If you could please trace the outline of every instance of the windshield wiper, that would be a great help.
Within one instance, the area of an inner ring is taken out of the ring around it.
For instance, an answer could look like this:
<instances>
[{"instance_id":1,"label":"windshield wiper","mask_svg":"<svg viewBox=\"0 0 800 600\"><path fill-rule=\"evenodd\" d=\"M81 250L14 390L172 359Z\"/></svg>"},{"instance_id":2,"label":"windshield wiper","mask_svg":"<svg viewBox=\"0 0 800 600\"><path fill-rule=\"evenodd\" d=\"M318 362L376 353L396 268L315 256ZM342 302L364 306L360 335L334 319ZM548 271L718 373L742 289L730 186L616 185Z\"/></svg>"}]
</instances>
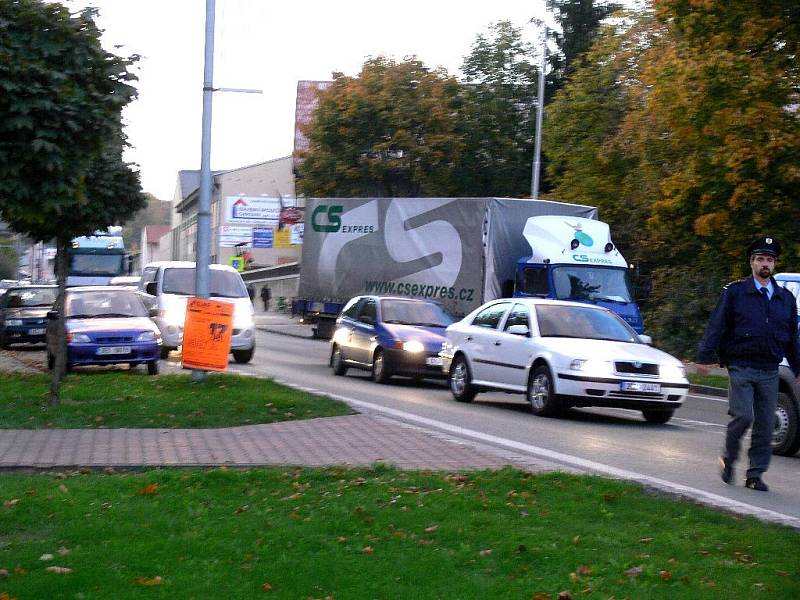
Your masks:
<instances>
[{"instance_id":1,"label":"windshield wiper","mask_svg":"<svg viewBox=\"0 0 800 600\"><path fill-rule=\"evenodd\" d=\"M95 315L83 314L70 314L72 315L68 315L64 318L73 319L80 319L91 318Z\"/></svg>"},{"instance_id":2,"label":"windshield wiper","mask_svg":"<svg viewBox=\"0 0 800 600\"><path fill-rule=\"evenodd\" d=\"M439 323L427 322L418 322L410 324L414 326L431 327L442 328L446 328L448 325L443 324Z\"/></svg>"},{"instance_id":3,"label":"windshield wiper","mask_svg":"<svg viewBox=\"0 0 800 600\"><path fill-rule=\"evenodd\" d=\"M92 316L98 318L104 318L125 317L134 317L137 315L133 315L124 313L99 313Z\"/></svg>"},{"instance_id":4,"label":"windshield wiper","mask_svg":"<svg viewBox=\"0 0 800 600\"><path fill-rule=\"evenodd\" d=\"M210 296L211 297L236 298L243 297L245 296L234 295L224 294L222 293L212 292L211 291Z\"/></svg>"}]
</instances>

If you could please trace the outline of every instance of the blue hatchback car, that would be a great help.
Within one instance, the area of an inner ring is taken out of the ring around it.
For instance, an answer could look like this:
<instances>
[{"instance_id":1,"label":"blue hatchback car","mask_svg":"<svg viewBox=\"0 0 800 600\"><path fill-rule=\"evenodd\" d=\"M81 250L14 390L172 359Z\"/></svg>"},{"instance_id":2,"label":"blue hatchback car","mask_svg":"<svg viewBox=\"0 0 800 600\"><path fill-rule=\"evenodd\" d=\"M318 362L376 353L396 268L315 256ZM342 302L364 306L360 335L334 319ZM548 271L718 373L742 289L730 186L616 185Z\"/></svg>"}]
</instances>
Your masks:
<instances>
[{"instance_id":1,"label":"blue hatchback car","mask_svg":"<svg viewBox=\"0 0 800 600\"><path fill-rule=\"evenodd\" d=\"M66 295L64 312L67 341L67 369L78 366L128 363L131 367L146 363L149 375L157 375L159 368L161 338L158 328L149 316L149 312L136 292L130 289L119 287L86 287L68 288ZM50 317L47 334L48 367L53 368L56 342L56 321Z\"/></svg>"},{"instance_id":2,"label":"blue hatchback car","mask_svg":"<svg viewBox=\"0 0 800 600\"><path fill-rule=\"evenodd\" d=\"M349 367L371 371L373 381L385 384L395 375L417 378L443 378L439 353L445 340L445 328L455 320L441 305L433 301L398 297L358 296L348 301L337 321L337 326L331 341L330 365L335 375L344 375Z\"/></svg>"}]
</instances>

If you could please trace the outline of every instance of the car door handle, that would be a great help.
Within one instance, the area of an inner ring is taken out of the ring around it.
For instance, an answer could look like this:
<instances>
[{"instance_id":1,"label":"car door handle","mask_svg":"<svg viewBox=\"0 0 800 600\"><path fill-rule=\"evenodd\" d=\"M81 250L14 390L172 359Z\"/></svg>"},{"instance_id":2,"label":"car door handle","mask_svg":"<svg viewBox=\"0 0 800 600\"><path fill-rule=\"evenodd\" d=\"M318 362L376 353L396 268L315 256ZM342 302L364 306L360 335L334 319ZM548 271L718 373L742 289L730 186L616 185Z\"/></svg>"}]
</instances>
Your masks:
<instances>
[{"instance_id":1,"label":"car door handle","mask_svg":"<svg viewBox=\"0 0 800 600\"><path fill-rule=\"evenodd\" d=\"M473 340L473 337L471 336L467 336L466 338L466 342L467 340L468 342Z\"/></svg>"},{"instance_id":2,"label":"car door handle","mask_svg":"<svg viewBox=\"0 0 800 600\"><path fill-rule=\"evenodd\" d=\"M501 340L500 342L499 340L494 342L494 345L497 346L501 345Z\"/></svg>"}]
</instances>

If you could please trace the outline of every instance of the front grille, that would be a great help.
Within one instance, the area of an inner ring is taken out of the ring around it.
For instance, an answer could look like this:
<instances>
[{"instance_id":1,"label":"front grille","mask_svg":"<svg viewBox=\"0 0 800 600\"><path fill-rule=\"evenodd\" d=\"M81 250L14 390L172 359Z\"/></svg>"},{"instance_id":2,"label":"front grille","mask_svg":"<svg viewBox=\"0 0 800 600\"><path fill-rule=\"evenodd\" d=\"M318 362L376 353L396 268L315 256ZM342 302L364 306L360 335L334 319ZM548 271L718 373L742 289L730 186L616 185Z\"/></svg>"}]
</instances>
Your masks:
<instances>
[{"instance_id":1,"label":"front grille","mask_svg":"<svg viewBox=\"0 0 800 600\"><path fill-rule=\"evenodd\" d=\"M95 340L99 343L114 343L133 342L133 336L98 336Z\"/></svg>"},{"instance_id":2,"label":"front grille","mask_svg":"<svg viewBox=\"0 0 800 600\"><path fill-rule=\"evenodd\" d=\"M613 397L628 398L636 398L659 399L663 399L663 395L659 393L653 392L617 391L610 391L608 395Z\"/></svg>"},{"instance_id":3,"label":"front grille","mask_svg":"<svg viewBox=\"0 0 800 600\"><path fill-rule=\"evenodd\" d=\"M651 375L658 376L658 364L623 362L616 362L615 366L617 373L627 373L641 375Z\"/></svg>"}]
</instances>

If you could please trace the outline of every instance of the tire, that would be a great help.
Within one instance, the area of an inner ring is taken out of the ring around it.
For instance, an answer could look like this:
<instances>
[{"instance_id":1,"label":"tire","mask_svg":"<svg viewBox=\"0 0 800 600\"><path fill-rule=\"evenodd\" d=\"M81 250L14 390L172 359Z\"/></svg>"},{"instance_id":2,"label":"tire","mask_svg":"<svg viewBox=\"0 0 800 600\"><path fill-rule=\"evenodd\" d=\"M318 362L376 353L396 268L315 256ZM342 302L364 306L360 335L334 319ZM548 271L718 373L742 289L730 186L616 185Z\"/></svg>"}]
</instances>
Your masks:
<instances>
[{"instance_id":1,"label":"tire","mask_svg":"<svg viewBox=\"0 0 800 600\"><path fill-rule=\"evenodd\" d=\"M336 344L333 348L331 355L330 364L333 370L333 374L337 376L344 376L348 369L344 361L340 347Z\"/></svg>"},{"instance_id":2,"label":"tire","mask_svg":"<svg viewBox=\"0 0 800 600\"><path fill-rule=\"evenodd\" d=\"M530 405L532 413L538 416L549 417L557 416L561 411L561 406L554 393L552 376L549 368L545 365L541 365L535 368L529 378L526 396Z\"/></svg>"},{"instance_id":3,"label":"tire","mask_svg":"<svg viewBox=\"0 0 800 600\"><path fill-rule=\"evenodd\" d=\"M451 393L456 401L465 403L472 402L477 394L477 390L471 382L471 373L465 358L460 355L454 359L449 372L448 383Z\"/></svg>"},{"instance_id":4,"label":"tire","mask_svg":"<svg viewBox=\"0 0 800 600\"><path fill-rule=\"evenodd\" d=\"M245 350L232 350L233 357L236 363L242 364L249 363L252 359L254 353L255 347Z\"/></svg>"},{"instance_id":5,"label":"tire","mask_svg":"<svg viewBox=\"0 0 800 600\"><path fill-rule=\"evenodd\" d=\"M663 424L668 422L672 417L674 413L674 410L664 410L646 409L642 411L643 416L647 422L657 424Z\"/></svg>"},{"instance_id":6,"label":"tire","mask_svg":"<svg viewBox=\"0 0 800 600\"><path fill-rule=\"evenodd\" d=\"M147 369L148 375L153 376L158 375L159 371L159 365L157 360L155 361L151 361L147 363Z\"/></svg>"},{"instance_id":7,"label":"tire","mask_svg":"<svg viewBox=\"0 0 800 600\"><path fill-rule=\"evenodd\" d=\"M798 431L798 422L799 418L797 407L790 396L780 391L776 407L775 424L773 432L772 447L773 454L787 456L794 455L800 447L800 431Z\"/></svg>"},{"instance_id":8,"label":"tire","mask_svg":"<svg viewBox=\"0 0 800 600\"><path fill-rule=\"evenodd\" d=\"M372 378L375 383L386 384L390 381L392 376L391 369L385 358L384 352L382 349L378 348L373 355Z\"/></svg>"},{"instance_id":9,"label":"tire","mask_svg":"<svg viewBox=\"0 0 800 600\"><path fill-rule=\"evenodd\" d=\"M166 347L162 346L160 349L160 358L162 359L166 359L168 358L170 353L173 349L174 348Z\"/></svg>"}]
</instances>

